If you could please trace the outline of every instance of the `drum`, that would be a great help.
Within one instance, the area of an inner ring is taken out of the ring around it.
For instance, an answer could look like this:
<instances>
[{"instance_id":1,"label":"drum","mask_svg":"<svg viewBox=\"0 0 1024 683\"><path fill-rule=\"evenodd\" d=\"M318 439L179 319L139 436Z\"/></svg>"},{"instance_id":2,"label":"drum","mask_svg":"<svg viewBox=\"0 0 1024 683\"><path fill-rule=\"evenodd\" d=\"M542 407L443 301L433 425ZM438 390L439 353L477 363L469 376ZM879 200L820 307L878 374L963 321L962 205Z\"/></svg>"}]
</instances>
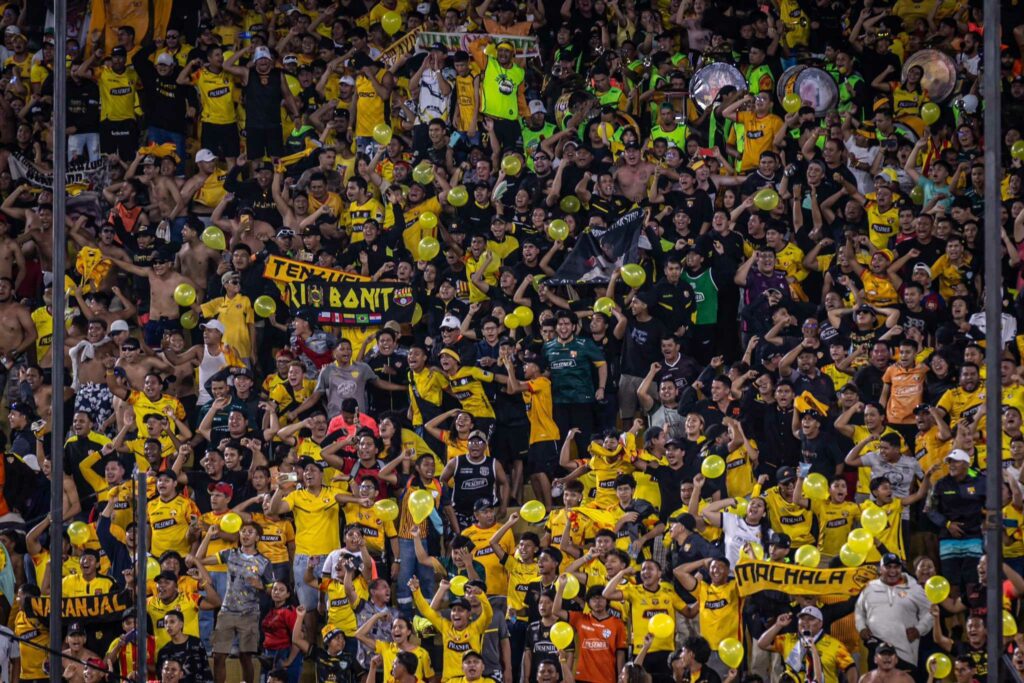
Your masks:
<instances>
[{"instance_id":1,"label":"drum","mask_svg":"<svg viewBox=\"0 0 1024 683\"><path fill-rule=\"evenodd\" d=\"M796 75L793 81L793 92L799 95L805 104L814 107L817 116L822 116L835 108L838 102L838 88L833 78L824 70L814 67L808 67Z\"/></svg>"},{"instance_id":2,"label":"drum","mask_svg":"<svg viewBox=\"0 0 1024 683\"><path fill-rule=\"evenodd\" d=\"M937 102L942 102L949 98L955 88L957 80L956 66L952 58L940 51L933 49L925 49L914 53L904 64L901 77L905 80L910 69L916 66L923 70L922 85L931 100Z\"/></svg>"},{"instance_id":3,"label":"drum","mask_svg":"<svg viewBox=\"0 0 1024 683\"><path fill-rule=\"evenodd\" d=\"M722 62L718 62L699 69L690 80L689 89L690 96L696 105L703 111L715 101L721 88L730 85L735 87L741 92L747 90L747 84L740 71L733 65Z\"/></svg>"}]
</instances>

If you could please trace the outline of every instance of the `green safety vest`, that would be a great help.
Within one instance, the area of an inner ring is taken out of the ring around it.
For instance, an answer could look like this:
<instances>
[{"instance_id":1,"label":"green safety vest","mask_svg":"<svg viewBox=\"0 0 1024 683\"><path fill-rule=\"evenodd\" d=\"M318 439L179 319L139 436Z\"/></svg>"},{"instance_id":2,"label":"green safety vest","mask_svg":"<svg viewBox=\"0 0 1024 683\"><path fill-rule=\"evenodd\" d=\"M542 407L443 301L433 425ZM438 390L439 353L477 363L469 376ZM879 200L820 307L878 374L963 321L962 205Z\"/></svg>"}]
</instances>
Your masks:
<instances>
[{"instance_id":1,"label":"green safety vest","mask_svg":"<svg viewBox=\"0 0 1024 683\"><path fill-rule=\"evenodd\" d=\"M685 148L685 142L688 135L688 127L684 124L677 124L676 128L671 131L664 131L659 125L652 128L650 136L652 140L663 138L669 140L677 147L681 149Z\"/></svg>"},{"instance_id":2,"label":"green safety vest","mask_svg":"<svg viewBox=\"0 0 1024 683\"><path fill-rule=\"evenodd\" d=\"M602 94L598 94L592 90L593 94L597 95L599 102L602 106L609 105L618 106L620 100L624 94L622 90L612 86L609 90Z\"/></svg>"},{"instance_id":3,"label":"green safety vest","mask_svg":"<svg viewBox=\"0 0 1024 683\"><path fill-rule=\"evenodd\" d=\"M838 111L843 112L850 110L854 105L853 98L855 94L855 88L865 80L858 74L850 74L838 83L839 100Z\"/></svg>"},{"instance_id":4,"label":"green safety vest","mask_svg":"<svg viewBox=\"0 0 1024 683\"><path fill-rule=\"evenodd\" d=\"M514 62L508 70L500 66L496 59L488 58L481 83L482 87L483 102L481 110L484 114L497 118L516 121L519 117L518 90L525 79L525 70Z\"/></svg>"},{"instance_id":5,"label":"green safety vest","mask_svg":"<svg viewBox=\"0 0 1024 683\"><path fill-rule=\"evenodd\" d=\"M543 139L550 138L556 132L556 127L553 123L545 122L544 126L539 130L535 131L524 125L521 126L523 145L527 166L531 171L534 170L533 154L539 149L540 143Z\"/></svg>"},{"instance_id":6,"label":"green safety vest","mask_svg":"<svg viewBox=\"0 0 1024 683\"><path fill-rule=\"evenodd\" d=\"M696 308L694 319L694 325L709 325L717 323L718 309L718 287L711 273L711 269L709 268L696 276L689 275L685 270L681 276L689 283L694 292Z\"/></svg>"},{"instance_id":7,"label":"green safety vest","mask_svg":"<svg viewBox=\"0 0 1024 683\"><path fill-rule=\"evenodd\" d=\"M763 64L748 70L746 77L750 94L755 95L761 92L760 83L761 79L765 76L770 77L774 85L774 79L769 66Z\"/></svg>"}]
</instances>

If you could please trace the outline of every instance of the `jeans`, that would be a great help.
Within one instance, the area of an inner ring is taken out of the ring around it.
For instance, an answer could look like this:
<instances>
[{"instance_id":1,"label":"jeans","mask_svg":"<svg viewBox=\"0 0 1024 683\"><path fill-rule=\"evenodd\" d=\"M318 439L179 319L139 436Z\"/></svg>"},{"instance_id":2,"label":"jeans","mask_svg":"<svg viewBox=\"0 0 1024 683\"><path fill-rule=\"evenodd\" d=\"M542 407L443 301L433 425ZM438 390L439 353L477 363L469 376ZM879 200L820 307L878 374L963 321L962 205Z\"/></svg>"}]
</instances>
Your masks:
<instances>
[{"instance_id":1,"label":"jeans","mask_svg":"<svg viewBox=\"0 0 1024 683\"><path fill-rule=\"evenodd\" d=\"M70 163L76 161L76 157L86 157L77 160L82 161L95 161L99 160L101 156L100 147L100 137L99 133L76 133L68 137L68 159Z\"/></svg>"},{"instance_id":2,"label":"jeans","mask_svg":"<svg viewBox=\"0 0 1024 683\"><path fill-rule=\"evenodd\" d=\"M400 567L397 582L397 598L398 606L404 616L411 619L414 612L411 592L408 587L408 582L415 574L419 579L421 592L428 600L432 597L436 589L434 581L434 571L432 567L417 562L413 540L399 538L398 542L399 546Z\"/></svg>"},{"instance_id":3,"label":"jeans","mask_svg":"<svg viewBox=\"0 0 1024 683\"><path fill-rule=\"evenodd\" d=\"M299 652L290 665L285 667L284 663L288 658L291 648L284 648L282 649L265 649L262 656L270 660L270 665L265 668L261 667L261 675L260 679L261 683L265 683L268 675L271 671L281 668L285 668L288 676L288 683L298 683L301 675L303 663L303 655Z\"/></svg>"},{"instance_id":4,"label":"jeans","mask_svg":"<svg viewBox=\"0 0 1024 683\"><path fill-rule=\"evenodd\" d=\"M150 125L145 136L147 141L159 145L166 143L173 143L176 148L176 152L179 162L176 168L177 173L184 173L184 160L186 157L186 144L184 134L171 131Z\"/></svg>"},{"instance_id":5,"label":"jeans","mask_svg":"<svg viewBox=\"0 0 1024 683\"><path fill-rule=\"evenodd\" d=\"M207 651L211 652L211 639L215 624L216 610L200 610L199 619L200 633L200 637ZM227 588L228 580L228 576L226 571L209 571L211 583L219 596L223 599Z\"/></svg>"},{"instance_id":6,"label":"jeans","mask_svg":"<svg viewBox=\"0 0 1024 683\"><path fill-rule=\"evenodd\" d=\"M319 578L322 572L326 555L311 556L297 553L294 557L293 566L294 585L298 602L308 610L316 610L320 597L320 592L315 588L308 586L303 579L310 558L316 559L313 573L314 577Z\"/></svg>"}]
</instances>

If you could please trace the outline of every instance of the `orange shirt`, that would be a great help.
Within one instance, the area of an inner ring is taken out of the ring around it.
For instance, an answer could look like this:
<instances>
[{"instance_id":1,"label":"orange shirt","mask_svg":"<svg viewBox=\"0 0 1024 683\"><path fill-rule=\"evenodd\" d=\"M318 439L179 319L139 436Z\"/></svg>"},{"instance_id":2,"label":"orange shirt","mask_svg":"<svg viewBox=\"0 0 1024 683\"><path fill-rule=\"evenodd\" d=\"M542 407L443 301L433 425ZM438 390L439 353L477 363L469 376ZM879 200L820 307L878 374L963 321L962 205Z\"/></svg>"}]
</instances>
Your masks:
<instances>
[{"instance_id":1,"label":"orange shirt","mask_svg":"<svg viewBox=\"0 0 1024 683\"><path fill-rule=\"evenodd\" d=\"M576 633L579 650L575 674L576 680L594 683L616 680L617 676L616 653L627 648L625 624L618 617L610 616L600 621L591 615L575 611L569 612L570 623Z\"/></svg>"},{"instance_id":2,"label":"orange shirt","mask_svg":"<svg viewBox=\"0 0 1024 683\"><path fill-rule=\"evenodd\" d=\"M891 424L914 424L914 410L924 399L925 378L928 371L926 366L918 365L909 369L904 369L898 363L888 367L883 376L883 382L891 387L886 408L886 419Z\"/></svg>"}]
</instances>

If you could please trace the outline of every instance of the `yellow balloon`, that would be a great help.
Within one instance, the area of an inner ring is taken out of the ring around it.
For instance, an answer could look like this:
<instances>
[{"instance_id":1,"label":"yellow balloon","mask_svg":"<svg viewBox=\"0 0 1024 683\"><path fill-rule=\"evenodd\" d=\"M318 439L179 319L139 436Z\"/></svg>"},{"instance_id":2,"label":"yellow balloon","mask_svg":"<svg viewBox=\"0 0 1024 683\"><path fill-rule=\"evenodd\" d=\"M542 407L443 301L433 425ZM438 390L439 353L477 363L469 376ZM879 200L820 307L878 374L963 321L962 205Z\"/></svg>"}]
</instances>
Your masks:
<instances>
[{"instance_id":1,"label":"yellow balloon","mask_svg":"<svg viewBox=\"0 0 1024 683\"><path fill-rule=\"evenodd\" d=\"M532 310L526 306L522 305L516 307L513 311L523 326L529 325L533 322L534 318Z\"/></svg>"},{"instance_id":2,"label":"yellow balloon","mask_svg":"<svg viewBox=\"0 0 1024 683\"><path fill-rule=\"evenodd\" d=\"M746 516L749 506L749 502L746 498L742 497L736 500L734 513L741 518Z\"/></svg>"},{"instance_id":3,"label":"yellow balloon","mask_svg":"<svg viewBox=\"0 0 1024 683\"><path fill-rule=\"evenodd\" d=\"M509 176L515 176L519 174L522 168L522 163L520 159L517 155L511 154L502 158L501 167L505 174Z\"/></svg>"},{"instance_id":4,"label":"yellow balloon","mask_svg":"<svg viewBox=\"0 0 1024 683\"><path fill-rule=\"evenodd\" d=\"M241 528L243 521L241 517L237 513L229 512L220 519L219 526L222 531L230 534L237 533Z\"/></svg>"},{"instance_id":5,"label":"yellow balloon","mask_svg":"<svg viewBox=\"0 0 1024 683\"><path fill-rule=\"evenodd\" d=\"M439 242L435 237L427 236L421 239L418 246L418 260L423 261L429 261L436 257L440 250L440 246Z\"/></svg>"},{"instance_id":6,"label":"yellow balloon","mask_svg":"<svg viewBox=\"0 0 1024 683\"><path fill-rule=\"evenodd\" d=\"M504 325L509 329L514 329L520 326L521 322L516 314L513 312L505 315L504 320Z\"/></svg>"},{"instance_id":7,"label":"yellow balloon","mask_svg":"<svg viewBox=\"0 0 1024 683\"><path fill-rule=\"evenodd\" d=\"M874 539L871 533L862 528L858 528L851 531L848 536L847 543L854 551L866 555L868 551L872 548Z\"/></svg>"},{"instance_id":8,"label":"yellow balloon","mask_svg":"<svg viewBox=\"0 0 1024 683\"><path fill-rule=\"evenodd\" d=\"M566 581L562 594L564 599L573 599L579 594L580 588L580 584L576 576L570 573L564 574Z\"/></svg>"},{"instance_id":9,"label":"yellow balloon","mask_svg":"<svg viewBox=\"0 0 1024 683\"><path fill-rule=\"evenodd\" d=\"M174 289L173 296L176 303L180 306L190 306L195 302L197 294L195 289L191 284L185 283L181 283Z\"/></svg>"},{"instance_id":10,"label":"yellow balloon","mask_svg":"<svg viewBox=\"0 0 1024 683\"><path fill-rule=\"evenodd\" d=\"M763 211L770 211L774 209L778 206L780 199L778 192L771 188L763 188L754 194L754 203L757 208Z\"/></svg>"},{"instance_id":11,"label":"yellow balloon","mask_svg":"<svg viewBox=\"0 0 1024 683\"><path fill-rule=\"evenodd\" d=\"M718 655L722 662L731 669L738 669L743 661L744 655L744 648L741 642L732 637L721 640L718 646Z\"/></svg>"},{"instance_id":12,"label":"yellow balloon","mask_svg":"<svg viewBox=\"0 0 1024 683\"><path fill-rule=\"evenodd\" d=\"M534 500L526 502L520 509L520 517L528 523L535 524L541 521L547 513L546 509L542 502ZM516 317L518 320L518 314L514 314Z\"/></svg>"},{"instance_id":13,"label":"yellow balloon","mask_svg":"<svg viewBox=\"0 0 1024 683\"><path fill-rule=\"evenodd\" d=\"M943 576L936 575L927 580L924 587L924 590L929 601L933 604L938 604L945 600L948 596L951 589L949 581Z\"/></svg>"},{"instance_id":14,"label":"yellow balloon","mask_svg":"<svg viewBox=\"0 0 1024 683\"><path fill-rule=\"evenodd\" d=\"M841 546L839 554L842 564L848 567L856 567L862 565L866 557L865 553L859 552L850 547L849 542Z\"/></svg>"},{"instance_id":15,"label":"yellow balloon","mask_svg":"<svg viewBox=\"0 0 1024 683\"><path fill-rule=\"evenodd\" d=\"M563 241L569 236L569 227L565 220L559 219L554 219L549 225L547 231L548 236L554 241Z\"/></svg>"},{"instance_id":16,"label":"yellow balloon","mask_svg":"<svg viewBox=\"0 0 1024 683\"><path fill-rule=\"evenodd\" d=\"M829 496L829 484L827 479L821 473L810 473L804 481L802 487L803 496L811 500L826 500Z\"/></svg>"},{"instance_id":17,"label":"yellow balloon","mask_svg":"<svg viewBox=\"0 0 1024 683\"><path fill-rule=\"evenodd\" d=\"M860 518L861 524L864 528L874 536L878 536L887 526L887 516L884 510L876 506L872 505L863 510Z\"/></svg>"},{"instance_id":18,"label":"yellow balloon","mask_svg":"<svg viewBox=\"0 0 1024 683\"><path fill-rule=\"evenodd\" d=\"M468 582L468 577L461 575L459 575L452 578L450 582L450 589L452 593L457 596L461 596L465 594L465 589Z\"/></svg>"},{"instance_id":19,"label":"yellow balloon","mask_svg":"<svg viewBox=\"0 0 1024 683\"><path fill-rule=\"evenodd\" d=\"M672 637L675 631L675 624L673 619L667 614L662 613L653 615L648 622L649 632L656 638L664 639Z\"/></svg>"},{"instance_id":20,"label":"yellow balloon","mask_svg":"<svg viewBox=\"0 0 1024 683\"><path fill-rule=\"evenodd\" d=\"M388 11L381 16L380 22L383 29L389 36L393 35L401 29L402 25L402 18L396 11Z\"/></svg>"},{"instance_id":21,"label":"yellow balloon","mask_svg":"<svg viewBox=\"0 0 1024 683\"><path fill-rule=\"evenodd\" d=\"M725 462L719 455L710 455L705 458L701 465L701 472L707 479L715 479L721 476L725 471Z\"/></svg>"},{"instance_id":22,"label":"yellow balloon","mask_svg":"<svg viewBox=\"0 0 1024 683\"><path fill-rule=\"evenodd\" d=\"M212 225L204 229L201 235L201 241L210 248L219 251L223 251L226 247L226 239L224 233L219 227Z\"/></svg>"},{"instance_id":23,"label":"yellow balloon","mask_svg":"<svg viewBox=\"0 0 1024 683\"><path fill-rule=\"evenodd\" d=\"M782 105L784 110L789 113L794 113L799 110L803 103L801 97L796 93L790 93L785 95L782 101Z\"/></svg>"},{"instance_id":24,"label":"yellow balloon","mask_svg":"<svg viewBox=\"0 0 1024 683\"><path fill-rule=\"evenodd\" d=\"M146 576L147 580L151 581L155 580L156 576L161 572L161 567L159 561L152 557L148 557L146 564Z\"/></svg>"},{"instance_id":25,"label":"yellow balloon","mask_svg":"<svg viewBox=\"0 0 1024 683\"><path fill-rule=\"evenodd\" d=\"M571 645L574 639L574 632L570 624L560 621L552 626L549 633L550 640L558 650L565 650Z\"/></svg>"},{"instance_id":26,"label":"yellow balloon","mask_svg":"<svg viewBox=\"0 0 1024 683\"><path fill-rule=\"evenodd\" d=\"M72 522L68 527L67 533L72 545L79 547L84 546L90 537L89 529L87 524L81 521Z\"/></svg>"},{"instance_id":27,"label":"yellow balloon","mask_svg":"<svg viewBox=\"0 0 1024 683\"><path fill-rule=\"evenodd\" d=\"M627 264L621 267L621 277L624 283L634 289L642 286L646 279L646 273L642 267L638 264Z\"/></svg>"},{"instance_id":28,"label":"yellow balloon","mask_svg":"<svg viewBox=\"0 0 1024 683\"><path fill-rule=\"evenodd\" d=\"M426 211L419 216L419 225L428 230L432 230L437 226L438 218L436 214L432 212Z\"/></svg>"},{"instance_id":29,"label":"yellow balloon","mask_svg":"<svg viewBox=\"0 0 1024 683\"><path fill-rule=\"evenodd\" d=\"M409 494L408 507L414 523L419 524L428 518L434 510L434 499L430 492L423 489L418 489Z\"/></svg>"},{"instance_id":30,"label":"yellow balloon","mask_svg":"<svg viewBox=\"0 0 1024 683\"><path fill-rule=\"evenodd\" d=\"M807 544L799 547L795 552L795 556L796 563L802 566L816 568L819 564L821 559L819 550L815 546Z\"/></svg>"},{"instance_id":31,"label":"yellow balloon","mask_svg":"<svg viewBox=\"0 0 1024 683\"><path fill-rule=\"evenodd\" d=\"M1003 632L1003 637L1010 637L1016 635L1018 632L1018 626L1016 620L1010 612L1004 609L1002 614Z\"/></svg>"},{"instance_id":32,"label":"yellow balloon","mask_svg":"<svg viewBox=\"0 0 1024 683\"><path fill-rule=\"evenodd\" d=\"M931 125L938 121L941 116L941 109L936 103L931 102L923 104L920 110L921 118L927 125Z\"/></svg>"},{"instance_id":33,"label":"yellow balloon","mask_svg":"<svg viewBox=\"0 0 1024 683\"><path fill-rule=\"evenodd\" d=\"M468 201L468 192L464 185L459 185L454 187L453 187L448 191L447 198L448 203L455 207L460 207L465 205Z\"/></svg>"},{"instance_id":34,"label":"yellow balloon","mask_svg":"<svg viewBox=\"0 0 1024 683\"><path fill-rule=\"evenodd\" d=\"M373 507L375 512L380 519L384 521L394 521L399 516L399 508L397 502L393 499L385 499L375 502Z\"/></svg>"},{"instance_id":35,"label":"yellow balloon","mask_svg":"<svg viewBox=\"0 0 1024 683\"><path fill-rule=\"evenodd\" d=\"M376 142L382 145L386 145L389 144L393 136L393 129L387 124L382 122L375 125L372 132L372 136Z\"/></svg>"},{"instance_id":36,"label":"yellow balloon","mask_svg":"<svg viewBox=\"0 0 1024 683\"><path fill-rule=\"evenodd\" d=\"M763 560L765 556L765 552L763 547L760 543L754 542L749 542L751 553L755 559L759 560Z\"/></svg>"},{"instance_id":37,"label":"yellow balloon","mask_svg":"<svg viewBox=\"0 0 1024 683\"><path fill-rule=\"evenodd\" d=\"M414 181L423 185L428 185L433 182L434 176L434 172L432 164L428 161L422 161L413 169L412 174Z\"/></svg>"},{"instance_id":38,"label":"yellow balloon","mask_svg":"<svg viewBox=\"0 0 1024 683\"><path fill-rule=\"evenodd\" d=\"M581 207L580 199L573 195L563 197L560 201L560 208L563 212L571 214L578 212Z\"/></svg>"},{"instance_id":39,"label":"yellow balloon","mask_svg":"<svg viewBox=\"0 0 1024 683\"><path fill-rule=\"evenodd\" d=\"M1011 155L1013 159L1024 160L1024 140L1016 140L1011 147Z\"/></svg>"},{"instance_id":40,"label":"yellow balloon","mask_svg":"<svg viewBox=\"0 0 1024 683\"><path fill-rule=\"evenodd\" d=\"M270 296L264 295L259 295L253 303L254 310L257 315L264 318L272 316L276 311L276 303Z\"/></svg>"},{"instance_id":41,"label":"yellow balloon","mask_svg":"<svg viewBox=\"0 0 1024 683\"><path fill-rule=\"evenodd\" d=\"M924 191L923 187L919 185L915 185L910 191L909 195L913 203L920 205L924 203Z\"/></svg>"},{"instance_id":42,"label":"yellow balloon","mask_svg":"<svg viewBox=\"0 0 1024 683\"><path fill-rule=\"evenodd\" d=\"M927 670L933 674L936 680L942 679L948 677L952 671L952 661L945 653L934 653L927 658L926 665Z\"/></svg>"},{"instance_id":43,"label":"yellow balloon","mask_svg":"<svg viewBox=\"0 0 1024 683\"><path fill-rule=\"evenodd\" d=\"M196 328L199 322L197 314L193 311L189 310L182 314L180 318L181 325L184 329L189 330Z\"/></svg>"},{"instance_id":44,"label":"yellow balloon","mask_svg":"<svg viewBox=\"0 0 1024 683\"><path fill-rule=\"evenodd\" d=\"M600 297L595 302L592 309L597 313L601 313L605 315L611 315L611 313L615 307L614 301L608 297Z\"/></svg>"}]
</instances>

